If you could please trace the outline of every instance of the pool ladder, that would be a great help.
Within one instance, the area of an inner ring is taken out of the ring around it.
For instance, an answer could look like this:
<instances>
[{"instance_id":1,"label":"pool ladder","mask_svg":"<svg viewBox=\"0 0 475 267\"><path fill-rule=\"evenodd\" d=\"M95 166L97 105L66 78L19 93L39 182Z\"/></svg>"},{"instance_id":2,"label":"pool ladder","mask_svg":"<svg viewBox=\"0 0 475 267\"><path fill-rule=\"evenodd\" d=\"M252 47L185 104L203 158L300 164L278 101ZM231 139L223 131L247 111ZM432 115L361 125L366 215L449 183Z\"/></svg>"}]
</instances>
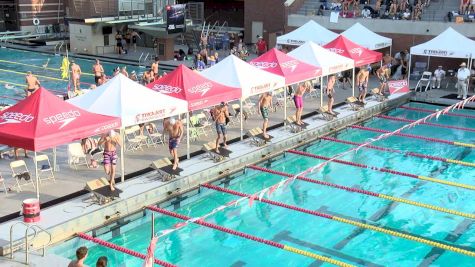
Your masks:
<instances>
[{"instance_id":1,"label":"pool ladder","mask_svg":"<svg viewBox=\"0 0 475 267\"><path fill-rule=\"evenodd\" d=\"M54 48L54 52L55 56L60 56L61 54L61 50L64 44L64 41L60 41L62 42L57 43Z\"/></svg>"},{"instance_id":2,"label":"pool ladder","mask_svg":"<svg viewBox=\"0 0 475 267\"><path fill-rule=\"evenodd\" d=\"M26 227L24 240L25 250L25 264L29 265L29 262L30 246L34 246L32 242L36 239L39 234L43 232L47 234L48 236L48 241L39 247L43 248L42 249L42 255L44 258L46 250L46 249L50 244L52 240L52 237L50 233L39 226L35 224L28 224L20 221L15 223L10 227L10 259L13 259L14 252L13 243L13 231L16 225L22 225ZM29 238L29 234L31 228L33 231L33 237ZM34 251L38 249L33 249L30 251Z\"/></svg>"},{"instance_id":3,"label":"pool ladder","mask_svg":"<svg viewBox=\"0 0 475 267\"><path fill-rule=\"evenodd\" d=\"M144 52L142 52L140 57L139 58L138 63L139 67L144 68L147 66L145 65L149 56L150 56L150 53L147 53L144 58L143 55L144 57ZM142 59L143 58L143 62Z\"/></svg>"}]
</instances>

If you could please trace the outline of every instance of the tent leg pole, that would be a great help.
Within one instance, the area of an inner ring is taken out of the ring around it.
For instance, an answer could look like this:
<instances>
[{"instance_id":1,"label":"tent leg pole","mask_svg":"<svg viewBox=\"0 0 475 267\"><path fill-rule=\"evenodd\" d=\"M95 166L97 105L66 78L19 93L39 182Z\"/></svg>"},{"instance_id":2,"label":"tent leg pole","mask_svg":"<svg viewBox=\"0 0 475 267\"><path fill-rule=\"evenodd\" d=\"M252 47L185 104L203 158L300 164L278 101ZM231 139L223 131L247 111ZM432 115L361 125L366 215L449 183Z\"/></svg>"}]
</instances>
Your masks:
<instances>
[{"instance_id":1,"label":"tent leg pole","mask_svg":"<svg viewBox=\"0 0 475 267\"><path fill-rule=\"evenodd\" d=\"M188 111L186 116L187 122L187 159L190 159L190 124L189 113Z\"/></svg>"},{"instance_id":2,"label":"tent leg pole","mask_svg":"<svg viewBox=\"0 0 475 267\"><path fill-rule=\"evenodd\" d=\"M287 112L287 87L288 86L284 87L284 125L286 124Z\"/></svg>"},{"instance_id":3,"label":"tent leg pole","mask_svg":"<svg viewBox=\"0 0 475 267\"><path fill-rule=\"evenodd\" d=\"M355 68L353 68L352 75L352 95L354 98L355 94Z\"/></svg>"},{"instance_id":4,"label":"tent leg pole","mask_svg":"<svg viewBox=\"0 0 475 267\"><path fill-rule=\"evenodd\" d=\"M243 100L241 97L240 102L240 139L242 142L243 138L243 115L244 109L242 103L243 105Z\"/></svg>"},{"instance_id":5,"label":"tent leg pole","mask_svg":"<svg viewBox=\"0 0 475 267\"><path fill-rule=\"evenodd\" d=\"M34 155L35 170L36 186L36 195L38 200L40 199L39 190L39 181L38 170L37 157L37 153L35 150Z\"/></svg>"},{"instance_id":6,"label":"tent leg pole","mask_svg":"<svg viewBox=\"0 0 475 267\"><path fill-rule=\"evenodd\" d=\"M59 171L59 166L57 164L57 149L55 146L53 149L53 169L55 172Z\"/></svg>"},{"instance_id":7,"label":"tent leg pole","mask_svg":"<svg viewBox=\"0 0 475 267\"><path fill-rule=\"evenodd\" d=\"M125 139L125 131L123 128L120 130L121 142L121 152L120 150L121 156L121 182L123 183L125 180L125 164L124 153ZM112 178L115 179L115 177Z\"/></svg>"},{"instance_id":8,"label":"tent leg pole","mask_svg":"<svg viewBox=\"0 0 475 267\"><path fill-rule=\"evenodd\" d=\"M410 89L410 83L411 69L411 65L412 55L410 55L408 66L408 70L407 75L408 73L407 78L408 76L407 81L408 86Z\"/></svg>"}]
</instances>

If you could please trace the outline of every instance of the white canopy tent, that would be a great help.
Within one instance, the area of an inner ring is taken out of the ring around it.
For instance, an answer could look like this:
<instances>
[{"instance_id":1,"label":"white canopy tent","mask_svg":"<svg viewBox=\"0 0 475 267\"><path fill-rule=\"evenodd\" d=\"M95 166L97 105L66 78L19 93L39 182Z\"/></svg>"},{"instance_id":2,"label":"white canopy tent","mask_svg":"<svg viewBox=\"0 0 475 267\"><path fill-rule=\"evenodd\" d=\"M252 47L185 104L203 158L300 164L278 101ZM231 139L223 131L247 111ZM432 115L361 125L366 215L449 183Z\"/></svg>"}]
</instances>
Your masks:
<instances>
[{"instance_id":1,"label":"white canopy tent","mask_svg":"<svg viewBox=\"0 0 475 267\"><path fill-rule=\"evenodd\" d=\"M392 39L382 36L370 30L361 24L357 23L352 26L343 32L341 34L353 42L371 50L376 50L381 49L386 47L390 47L390 53L391 55L392 43Z\"/></svg>"},{"instance_id":2,"label":"white canopy tent","mask_svg":"<svg viewBox=\"0 0 475 267\"><path fill-rule=\"evenodd\" d=\"M326 76L350 69L353 69L353 78L354 76L354 60L337 54L330 51L318 45L313 42L308 42L303 45L295 49L288 54L294 57L309 64L322 68L322 76ZM323 90L321 96L321 105L323 105ZM354 94L354 80L353 82L353 96ZM322 91L324 86L321 86Z\"/></svg>"},{"instance_id":3,"label":"white canopy tent","mask_svg":"<svg viewBox=\"0 0 475 267\"><path fill-rule=\"evenodd\" d=\"M302 45L308 41L311 41L320 45L323 45L335 39L339 35L322 26L313 20L309 20L308 22L293 31L283 35L277 37L277 44L282 45L289 45L298 46Z\"/></svg>"},{"instance_id":4,"label":"white canopy tent","mask_svg":"<svg viewBox=\"0 0 475 267\"><path fill-rule=\"evenodd\" d=\"M106 83L83 95L67 100L72 104L94 113L118 117L121 118L123 128L143 123L149 122L184 113L188 113L188 105L186 101L182 100L156 92L146 87L135 82L121 74L118 74ZM122 144L121 149L121 158L122 182L124 178L124 158L123 154L124 150ZM124 141L123 131L121 129L122 141Z\"/></svg>"},{"instance_id":5,"label":"white canopy tent","mask_svg":"<svg viewBox=\"0 0 475 267\"><path fill-rule=\"evenodd\" d=\"M230 55L214 66L203 71L201 74L205 77L216 82L232 87L241 88L241 110L242 108L242 100L249 97L274 90L285 86L285 78L268 72L255 67L245 62L234 55ZM242 119L243 112L240 112L241 118L241 139L243 136L243 117Z\"/></svg>"},{"instance_id":6,"label":"white canopy tent","mask_svg":"<svg viewBox=\"0 0 475 267\"><path fill-rule=\"evenodd\" d=\"M471 70L472 60L475 56L475 41L468 38L456 31L453 28L449 27L446 30L434 38L424 43L414 46L410 48L409 70L410 75L412 55L428 56L428 64L431 56L436 57L458 58L469 59L468 68Z\"/></svg>"}]
</instances>

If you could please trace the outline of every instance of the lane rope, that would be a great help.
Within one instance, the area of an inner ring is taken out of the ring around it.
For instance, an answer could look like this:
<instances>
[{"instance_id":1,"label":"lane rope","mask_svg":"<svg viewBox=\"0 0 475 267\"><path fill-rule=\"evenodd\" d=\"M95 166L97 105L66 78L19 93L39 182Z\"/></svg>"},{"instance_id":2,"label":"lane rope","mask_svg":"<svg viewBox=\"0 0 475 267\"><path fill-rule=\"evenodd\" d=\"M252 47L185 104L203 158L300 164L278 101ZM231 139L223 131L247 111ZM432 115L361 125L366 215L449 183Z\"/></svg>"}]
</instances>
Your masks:
<instances>
[{"instance_id":1,"label":"lane rope","mask_svg":"<svg viewBox=\"0 0 475 267\"><path fill-rule=\"evenodd\" d=\"M410 138L423 140L426 141L438 143L442 143L450 145L460 146L472 148L475 148L475 144L464 143L455 141L452 141L434 138L421 136L410 134L403 133L397 132L399 133L394 133L393 135ZM380 129L357 125L351 125L348 127L352 128L368 131L380 133L392 133L389 131Z\"/></svg>"},{"instance_id":2,"label":"lane rope","mask_svg":"<svg viewBox=\"0 0 475 267\"><path fill-rule=\"evenodd\" d=\"M333 264L338 266L349 267L353 266L353 265L337 260L324 256L310 252L302 250L286 245L266 239L255 236L242 232L234 230L212 223L206 222L202 219L198 219L194 220L193 218L180 214L160 208L151 206L147 206L146 208L152 211L164 214L173 217L187 221L223 232L240 237L257 242L281 249L297 254L303 255L303 256Z\"/></svg>"},{"instance_id":3,"label":"lane rope","mask_svg":"<svg viewBox=\"0 0 475 267\"><path fill-rule=\"evenodd\" d=\"M65 82L69 80L59 78L51 77L50 76L38 75L35 74L35 76L47 79L60 81L64 81ZM26 74L25 72L20 72L11 70L3 69L0 68L0 71L11 73L23 75L27 75Z\"/></svg>"},{"instance_id":4,"label":"lane rope","mask_svg":"<svg viewBox=\"0 0 475 267\"><path fill-rule=\"evenodd\" d=\"M427 109L411 107L403 106L401 106L397 108L400 108L415 111L417 111L425 113L433 113L437 111ZM462 114L458 113L449 113L445 114L445 115L457 117L461 117L475 119L475 116L471 115Z\"/></svg>"},{"instance_id":5,"label":"lane rope","mask_svg":"<svg viewBox=\"0 0 475 267\"><path fill-rule=\"evenodd\" d=\"M397 202L415 206L429 209L450 214L472 219L475 219L475 214L467 213L454 210L434 205L418 202L403 198L388 195L367 190L344 186L332 183L306 177L301 176L297 176L296 179L307 182L321 185L335 188L353 193L357 193L371 196ZM269 169L254 165L248 166L248 167L248 168L284 177L293 177L293 174L277 171Z\"/></svg>"},{"instance_id":6,"label":"lane rope","mask_svg":"<svg viewBox=\"0 0 475 267\"><path fill-rule=\"evenodd\" d=\"M115 250L132 256L138 258L145 259L146 255L126 248L109 242L105 241L101 239L95 238L89 235L82 233L76 233L77 236L83 239L93 242L102 246L110 248ZM166 267L177 267L177 265L172 264L155 258L153 263Z\"/></svg>"},{"instance_id":7,"label":"lane rope","mask_svg":"<svg viewBox=\"0 0 475 267\"><path fill-rule=\"evenodd\" d=\"M439 179L426 176L418 175L405 172L398 171L385 168L381 168L373 166L369 166L364 164L347 161L336 159L318 155L313 154L306 152L294 150L287 150L287 152L299 155L318 159L342 164L361 168L365 169L369 169L377 171L382 172L403 176L416 179L430 181L436 183L467 189L471 190L475 190L475 185L471 185Z\"/></svg>"},{"instance_id":8,"label":"lane rope","mask_svg":"<svg viewBox=\"0 0 475 267\"><path fill-rule=\"evenodd\" d=\"M11 61L5 60L1 60L0 58L0 62L2 62L12 64L21 65L31 67L43 69L55 71L61 71L61 69L56 69L48 67L38 66L33 64L29 64L18 62ZM94 74L90 73L82 72L82 74L92 76L94 76Z\"/></svg>"},{"instance_id":9,"label":"lane rope","mask_svg":"<svg viewBox=\"0 0 475 267\"><path fill-rule=\"evenodd\" d=\"M367 145L366 148L374 149L377 150L382 151L402 154L406 156L411 156L428 159L438 161L449 163L457 164L465 166L475 167L475 163L463 161L435 156L427 155L419 153L413 152L407 152L400 150L393 149L384 147L381 147L373 145ZM345 140L343 140L327 136L324 137L321 137L321 139L328 141L340 143L357 146L364 144Z\"/></svg>"},{"instance_id":10,"label":"lane rope","mask_svg":"<svg viewBox=\"0 0 475 267\"><path fill-rule=\"evenodd\" d=\"M475 257L475 252L449 245L439 242L430 240L425 238L415 236L412 234L407 234L388 229L378 226L371 224L359 222L355 220L345 218L328 214L291 205L280 202L275 201L264 198L256 198L254 200L288 209L303 213L304 213L348 224L362 228L379 232L401 238L425 244L434 247L455 252L458 253L473 257ZM208 184L202 184L203 187L226 193L241 197L251 198L251 195L229 189L216 186Z\"/></svg>"},{"instance_id":11,"label":"lane rope","mask_svg":"<svg viewBox=\"0 0 475 267\"><path fill-rule=\"evenodd\" d=\"M454 129L458 130L465 131L475 132L475 129L471 128L460 127L448 125L432 123L428 122L421 122L420 124L436 127L441 128ZM414 120L404 118L397 117L384 115L379 114L381 115L377 115L374 117L396 121L411 123L416 121Z\"/></svg>"}]
</instances>

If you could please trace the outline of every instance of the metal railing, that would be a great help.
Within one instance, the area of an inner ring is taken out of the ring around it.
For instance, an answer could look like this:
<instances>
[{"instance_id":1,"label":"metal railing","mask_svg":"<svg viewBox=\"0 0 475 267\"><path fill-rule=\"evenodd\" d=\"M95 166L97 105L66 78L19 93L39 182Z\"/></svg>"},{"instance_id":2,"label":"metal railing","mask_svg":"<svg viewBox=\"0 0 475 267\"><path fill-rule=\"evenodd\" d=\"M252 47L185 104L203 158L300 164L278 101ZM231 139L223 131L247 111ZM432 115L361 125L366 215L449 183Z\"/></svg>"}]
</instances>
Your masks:
<instances>
[{"instance_id":1,"label":"metal railing","mask_svg":"<svg viewBox=\"0 0 475 267\"><path fill-rule=\"evenodd\" d=\"M62 41L58 43L54 46L54 54L57 56L61 55L61 48L63 47L64 43L64 41Z\"/></svg>"},{"instance_id":2,"label":"metal railing","mask_svg":"<svg viewBox=\"0 0 475 267\"><path fill-rule=\"evenodd\" d=\"M27 224L23 222L20 221L15 223L10 227L10 244L9 242L10 250L10 259L13 259L14 252L13 243L13 231L15 227L15 226L20 225L26 226L24 241L25 240L24 246L25 244L25 264L29 264L30 243L32 247L33 245L33 241L37 238L38 234L43 232L47 234L48 236L48 241L39 247L42 248L42 255L44 258L46 251L46 247L47 247L51 244L52 238L51 234L47 231L41 227L35 224ZM30 236L29 232L31 228L33 231L33 236L30 240L29 236ZM38 249L33 249L30 251L34 251Z\"/></svg>"},{"instance_id":3,"label":"metal railing","mask_svg":"<svg viewBox=\"0 0 475 267\"><path fill-rule=\"evenodd\" d=\"M148 57L149 59L150 53L147 53L144 58L143 56L144 54L144 52L142 52L140 58L139 56L138 63L139 67L144 68L146 67L146 64ZM143 58L143 61L142 59Z\"/></svg>"}]
</instances>

